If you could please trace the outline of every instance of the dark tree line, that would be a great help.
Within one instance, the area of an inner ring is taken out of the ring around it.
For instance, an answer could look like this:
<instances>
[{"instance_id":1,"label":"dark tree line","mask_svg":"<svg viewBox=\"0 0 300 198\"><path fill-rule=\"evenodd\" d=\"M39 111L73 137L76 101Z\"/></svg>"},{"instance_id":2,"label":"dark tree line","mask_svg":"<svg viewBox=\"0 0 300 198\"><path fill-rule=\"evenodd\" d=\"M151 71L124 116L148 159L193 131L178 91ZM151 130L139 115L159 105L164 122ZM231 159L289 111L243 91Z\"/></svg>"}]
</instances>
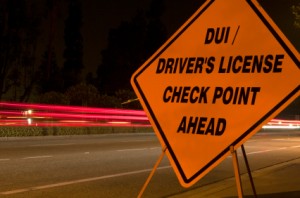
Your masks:
<instances>
[{"instance_id":1,"label":"dark tree line","mask_svg":"<svg viewBox=\"0 0 300 198\"><path fill-rule=\"evenodd\" d=\"M47 0L47 17L50 18L48 34L49 32L48 44L45 51L39 70L40 75L38 88L39 92L43 94L49 92L53 91L58 92L65 92L69 88L82 82L82 76L81 74L84 67L83 64L83 38L81 33L82 21L82 6L80 0L68 0L64 1L68 4L68 15L65 21L64 35L65 49L63 55L64 59L64 63L61 69L57 64L56 53L53 44L53 38L55 34L55 25L58 21L57 17L58 13L58 9L59 1L55 0Z\"/></svg>"},{"instance_id":2,"label":"dark tree line","mask_svg":"<svg viewBox=\"0 0 300 198\"><path fill-rule=\"evenodd\" d=\"M100 53L102 61L97 70L97 77L93 78L91 74L85 77L81 75L84 68L83 61L83 38L81 33L83 24L82 5L82 0L65 0L61 1L55 0L35 0L31 1L21 0L0 0L0 99L5 100L27 102L36 102L80 105L103 106L120 106L122 102L136 97L130 86L130 76L166 39L167 35L165 27L161 21L161 17L165 9L164 0L153 0L148 10L138 10L133 18L129 21L124 21L115 29L111 29L108 36L108 47ZM55 37L60 13L60 6L68 6L66 19L64 23L64 36L65 48L63 54L64 61L63 65L58 65L56 50L53 41ZM47 30L47 37L44 51L41 55L37 50L42 27ZM138 108L140 104L128 104L125 106ZM44 21L48 21L47 25L43 25Z\"/></svg>"},{"instance_id":3,"label":"dark tree line","mask_svg":"<svg viewBox=\"0 0 300 198\"><path fill-rule=\"evenodd\" d=\"M38 26L40 25L40 14L36 8L36 4L32 2L28 2L24 0L1 0L0 11L0 85L0 98L2 99L5 94L9 94L12 100L28 101L35 84L36 75L36 68L37 64L36 57L37 42L36 38L39 34Z\"/></svg>"},{"instance_id":4,"label":"dark tree line","mask_svg":"<svg viewBox=\"0 0 300 198\"><path fill-rule=\"evenodd\" d=\"M294 24L295 27L300 28L300 3L297 4L292 6L291 9L294 16L295 17Z\"/></svg>"},{"instance_id":5,"label":"dark tree line","mask_svg":"<svg viewBox=\"0 0 300 198\"><path fill-rule=\"evenodd\" d=\"M43 94L52 91L58 91L58 92L62 91L62 77L59 65L58 66L54 45L54 39L56 35L58 18L58 12L59 8L58 4L58 0L46 0L45 5L45 9L44 15L45 19L49 19L49 23L46 27L47 32L48 32L46 44L44 53L42 55L42 59L38 69L39 76L38 77L38 82L37 89L38 93Z\"/></svg>"},{"instance_id":6,"label":"dark tree line","mask_svg":"<svg viewBox=\"0 0 300 198\"><path fill-rule=\"evenodd\" d=\"M66 47L63 55L65 60L64 65L62 71L63 80L62 87L65 92L68 88L81 82L82 76L81 78L81 73L83 69L83 40L81 32L82 22L82 6L80 0L71 0L69 4L69 14L65 22L65 26L64 37L65 45Z\"/></svg>"},{"instance_id":7,"label":"dark tree line","mask_svg":"<svg viewBox=\"0 0 300 198\"><path fill-rule=\"evenodd\" d=\"M121 88L126 89L130 89L130 78L134 71L144 63L163 43L167 38L167 34L166 29L161 20L162 15L165 10L164 0L153 0L150 5L149 9L145 11L140 9L130 22L122 22L119 27L110 31L108 38L108 46L102 53L102 62L99 66L97 72L98 77L96 81L100 90L106 93L111 94Z\"/></svg>"},{"instance_id":8,"label":"dark tree line","mask_svg":"<svg viewBox=\"0 0 300 198\"><path fill-rule=\"evenodd\" d=\"M102 61L98 66L96 78L91 74L82 77L82 72L84 68L83 61L83 40L82 31L83 23L82 0L0 0L0 100L62 104L109 107L122 107L121 103L136 97L130 85L130 78L134 71L138 68L164 43L169 35L162 21L162 16L166 9L165 0L151 0L149 8L142 10L137 10L135 15L128 21L122 21L118 27L109 31L107 48L98 54L102 57ZM58 54L53 41L56 36L57 24L61 18L62 7L66 7L66 18L64 22L64 38L63 65L59 65L57 60ZM46 28L47 34L43 54L37 51L42 33L42 28ZM291 7L291 12L295 17L295 26L299 27L299 4ZM138 101L123 106L130 108L140 108Z\"/></svg>"}]
</instances>

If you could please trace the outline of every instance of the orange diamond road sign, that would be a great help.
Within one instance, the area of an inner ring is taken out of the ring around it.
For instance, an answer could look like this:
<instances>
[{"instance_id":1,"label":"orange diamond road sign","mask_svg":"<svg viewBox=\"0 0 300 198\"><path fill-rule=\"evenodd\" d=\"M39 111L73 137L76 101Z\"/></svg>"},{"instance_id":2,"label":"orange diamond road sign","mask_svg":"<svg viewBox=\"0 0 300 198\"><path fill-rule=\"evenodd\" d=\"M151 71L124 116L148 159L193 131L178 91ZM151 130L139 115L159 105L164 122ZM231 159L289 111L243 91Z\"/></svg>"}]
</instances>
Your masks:
<instances>
[{"instance_id":1,"label":"orange diamond road sign","mask_svg":"<svg viewBox=\"0 0 300 198\"><path fill-rule=\"evenodd\" d=\"M205 3L162 47L133 74L131 81L133 87L162 145L167 145L167 155L180 182L185 187L189 187L210 171L230 154L230 146L237 148L258 131L266 123L275 116L300 95L300 73L299 54L267 15L257 2L244 0L210 0Z\"/></svg>"}]
</instances>

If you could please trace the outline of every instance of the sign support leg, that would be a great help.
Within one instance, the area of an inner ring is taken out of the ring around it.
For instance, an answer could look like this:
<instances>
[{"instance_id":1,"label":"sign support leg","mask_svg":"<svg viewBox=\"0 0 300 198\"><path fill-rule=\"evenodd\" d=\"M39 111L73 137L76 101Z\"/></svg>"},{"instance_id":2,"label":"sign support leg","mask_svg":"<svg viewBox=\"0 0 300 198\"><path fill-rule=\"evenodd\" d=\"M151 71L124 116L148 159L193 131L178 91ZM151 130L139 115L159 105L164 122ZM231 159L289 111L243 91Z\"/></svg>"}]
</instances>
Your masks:
<instances>
[{"instance_id":1,"label":"sign support leg","mask_svg":"<svg viewBox=\"0 0 300 198\"><path fill-rule=\"evenodd\" d=\"M251 185L253 192L254 197L257 198L257 196L255 186L253 180L253 179L250 168L246 154L245 149L243 144L242 143L241 147L245 162L247 170L251 184Z\"/></svg>"},{"instance_id":2,"label":"sign support leg","mask_svg":"<svg viewBox=\"0 0 300 198\"><path fill-rule=\"evenodd\" d=\"M235 175L237 189L238 193L238 197L241 198L243 198L243 192L242 187L240 174L238 160L237 153L233 146L231 146L230 149L232 155L234 171Z\"/></svg>"},{"instance_id":3,"label":"sign support leg","mask_svg":"<svg viewBox=\"0 0 300 198\"><path fill-rule=\"evenodd\" d=\"M163 158L166 150L167 148L165 145L160 156L153 168L147 179L142 188L138 196L138 198L142 198L141 197L143 194L145 190L153 176L155 172Z\"/></svg>"}]
</instances>

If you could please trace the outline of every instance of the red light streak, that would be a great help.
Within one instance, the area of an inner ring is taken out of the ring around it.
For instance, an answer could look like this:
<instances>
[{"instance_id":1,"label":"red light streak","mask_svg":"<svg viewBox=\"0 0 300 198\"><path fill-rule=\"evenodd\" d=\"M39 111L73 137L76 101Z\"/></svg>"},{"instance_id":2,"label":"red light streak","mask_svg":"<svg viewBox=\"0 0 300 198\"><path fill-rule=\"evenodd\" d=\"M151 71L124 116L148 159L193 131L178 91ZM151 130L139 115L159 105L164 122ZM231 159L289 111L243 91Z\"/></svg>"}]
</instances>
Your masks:
<instances>
[{"instance_id":1,"label":"red light streak","mask_svg":"<svg viewBox=\"0 0 300 198\"><path fill-rule=\"evenodd\" d=\"M4 108L21 109L27 110L29 109L33 109L51 111L59 112L60 111L64 112L89 113L113 114L134 115L146 116L145 112L140 110L130 110L124 109L104 108L83 107L73 106L52 105L38 104L34 104L16 103L0 102L0 107Z\"/></svg>"},{"instance_id":2,"label":"red light streak","mask_svg":"<svg viewBox=\"0 0 300 198\"><path fill-rule=\"evenodd\" d=\"M126 115L127 116L121 115L111 115L93 114L85 114L67 113L55 113L41 112L43 113L37 112L33 112L30 117L34 117L33 118L37 116L37 117L54 118L60 118L64 119L73 118L89 120L91 119L106 120L111 120L113 119L118 120L122 120L141 121L148 121L147 117L136 116Z\"/></svg>"},{"instance_id":3,"label":"red light streak","mask_svg":"<svg viewBox=\"0 0 300 198\"><path fill-rule=\"evenodd\" d=\"M39 126L76 127L97 127L108 126L113 127L117 126L140 127L151 127L148 119L144 111L140 110L117 109L111 108L98 108L90 107L68 106L57 105L35 104L0 102L0 126ZM300 120L293 120L273 119L262 128L300 128ZM28 121L29 117L31 120L31 125Z\"/></svg>"},{"instance_id":4,"label":"red light streak","mask_svg":"<svg viewBox=\"0 0 300 198\"><path fill-rule=\"evenodd\" d=\"M88 107L68 106L56 105L36 104L14 103L4 102L0 102L0 108L2 108L2 111L0 111L0 125L21 126L62 126L60 127L69 126L87 127L102 126L122 126L141 127L139 126L151 127L144 111L138 110L117 109L109 108L98 108ZM28 119L30 118L30 124Z\"/></svg>"}]
</instances>

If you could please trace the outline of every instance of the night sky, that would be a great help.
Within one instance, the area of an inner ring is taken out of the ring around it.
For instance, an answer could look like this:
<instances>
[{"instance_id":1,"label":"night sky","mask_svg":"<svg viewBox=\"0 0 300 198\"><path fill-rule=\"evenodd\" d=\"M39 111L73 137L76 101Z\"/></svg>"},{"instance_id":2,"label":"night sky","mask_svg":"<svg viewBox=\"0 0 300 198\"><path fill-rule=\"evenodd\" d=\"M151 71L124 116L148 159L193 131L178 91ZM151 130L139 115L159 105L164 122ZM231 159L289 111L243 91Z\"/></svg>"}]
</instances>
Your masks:
<instances>
[{"instance_id":1,"label":"night sky","mask_svg":"<svg viewBox=\"0 0 300 198\"><path fill-rule=\"evenodd\" d=\"M84 65L89 69L85 72L90 71L95 72L97 67L101 61L101 51L106 48L109 30L112 28L117 28L122 21L129 21L136 13L138 9L146 10L148 9L150 0L112 0L108 1L100 0L83 0L83 21L82 34L84 38ZM300 29L293 28L293 16L291 12L291 5L297 4L300 0L259 0L262 6L281 29L298 50L300 52ZM205 0L186 0L182 1L166 0L166 9L162 20L167 27L168 32L171 36L202 4ZM56 47L58 60L62 61L62 54L64 49L63 32L63 27L65 18L67 15L67 5L62 5L60 9L60 18L56 35ZM58 64L62 66L62 62Z\"/></svg>"}]
</instances>

